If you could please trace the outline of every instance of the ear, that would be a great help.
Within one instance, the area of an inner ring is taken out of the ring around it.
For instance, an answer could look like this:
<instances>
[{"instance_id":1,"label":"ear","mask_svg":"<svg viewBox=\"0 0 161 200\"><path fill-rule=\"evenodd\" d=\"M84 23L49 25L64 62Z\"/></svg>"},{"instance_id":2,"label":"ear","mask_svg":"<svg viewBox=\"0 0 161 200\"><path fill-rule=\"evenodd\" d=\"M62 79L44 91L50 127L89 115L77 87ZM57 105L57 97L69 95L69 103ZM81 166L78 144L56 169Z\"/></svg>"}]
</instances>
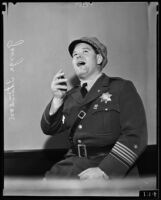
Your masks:
<instances>
[{"instance_id":1,"label":"ear","mask_svg":"<svg viewBox=\"0 0 161 200\"><path fill-rule=\"evenodd\" d=\"M102 63L103 59L102 55L101 54L97 54L97 64L100 65Z\"/></svg>"}]
</instances>

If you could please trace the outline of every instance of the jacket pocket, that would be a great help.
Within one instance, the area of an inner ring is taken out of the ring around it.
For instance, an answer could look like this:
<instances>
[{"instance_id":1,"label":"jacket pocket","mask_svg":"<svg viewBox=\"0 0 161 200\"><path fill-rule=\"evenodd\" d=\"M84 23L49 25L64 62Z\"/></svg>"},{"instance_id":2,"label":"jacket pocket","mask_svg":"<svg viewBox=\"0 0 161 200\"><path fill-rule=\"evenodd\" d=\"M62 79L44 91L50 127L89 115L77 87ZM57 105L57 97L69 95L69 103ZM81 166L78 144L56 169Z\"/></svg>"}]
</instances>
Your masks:
<instances>
[{"instance_id":1,"label":"jacket pocket","mask_svg":"<svg viewBox=\"0 0 161 200\"><path fill-rule=\"evenodd\" d=\"M113 127L116 126L120 127L120 119L119 121L120 115L120 109L118 104L108 104L102 103L99 105L98 104L94 105L92 109L88 115L88 118L89 119L83 120L88 122L85 122L87 129L87 130L91 130L94 133L100 133L113 134Z\"/></svg>"}]
</instances>

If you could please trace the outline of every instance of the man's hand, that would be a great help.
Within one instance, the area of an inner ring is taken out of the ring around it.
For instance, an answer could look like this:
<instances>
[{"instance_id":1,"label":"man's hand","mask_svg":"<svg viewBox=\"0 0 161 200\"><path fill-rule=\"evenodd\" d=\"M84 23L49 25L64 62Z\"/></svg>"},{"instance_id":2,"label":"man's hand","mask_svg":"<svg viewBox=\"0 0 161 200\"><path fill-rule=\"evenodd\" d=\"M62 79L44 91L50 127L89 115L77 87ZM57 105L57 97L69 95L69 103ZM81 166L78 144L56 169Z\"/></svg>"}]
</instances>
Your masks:
<instances>
[{"instance_id":1,"label":"man's hand","mask_svg":"<svg viewBox=\"0 0 161 200\"><path fill-rule=\"evenodd\" d=\"M83 171L78 175L80 178L81 179L103 179L108 180L109 178L99 167L95 167L93 168L89 168Z\"/></svg>"},{"instance_id":2,"label":"man's hand","mask_svg":"<svg viewBox=\"0 0 161 200\"><path fill-rule=\"evenodd\" d=\"M52 102L49 114L51 115L55 113L62 104L63 102L63 97L65 96L67 89L67 80L68 79L64 78L64 72L63 74L62 70L59 70L53 78L51 85L51 89L53 93L53 97L54 97Z\"/></svg>"},{"instance_id":3,"label":"man's hand","mask_svg":"<svg viewBox=\"0 0 161 200\"><path fill-rule=\"evenodd\" d=\"M66 78L62 78L60 77L64 76L64 72L61 71L63 70L59 70L55 76L53 78L51 85L51 89L53 93L53 96L56 98L61 98L59 99L64 98L62 97L66 94L67 88L67 80ZM66 83L64 84L62 86L62 83Z\"/></svg>"}]
</instances>

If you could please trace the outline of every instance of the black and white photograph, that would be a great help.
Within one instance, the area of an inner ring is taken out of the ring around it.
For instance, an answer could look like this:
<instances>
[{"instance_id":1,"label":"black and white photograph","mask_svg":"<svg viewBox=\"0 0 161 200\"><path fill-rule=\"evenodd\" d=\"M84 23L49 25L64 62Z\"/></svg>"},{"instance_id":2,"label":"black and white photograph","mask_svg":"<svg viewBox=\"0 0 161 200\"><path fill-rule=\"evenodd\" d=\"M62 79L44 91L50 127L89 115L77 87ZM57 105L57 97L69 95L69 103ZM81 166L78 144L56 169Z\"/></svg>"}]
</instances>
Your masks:
<instances>
[{"instance_id":1,"label":"black and white photograph","mask_svg":"<svg viewBox=\"0 0 161 200\"><path fill-rule=\"evenodd\" d=\"M11 3L3 3L3 66L4 138L4 179L3 196L51 196L76 197L80 196L101 197L140 197L140 199L159 198L158 134L157 115L157 66L158 62L157 51L159 2L19 2Z\"/></svg>"}]
</instances>

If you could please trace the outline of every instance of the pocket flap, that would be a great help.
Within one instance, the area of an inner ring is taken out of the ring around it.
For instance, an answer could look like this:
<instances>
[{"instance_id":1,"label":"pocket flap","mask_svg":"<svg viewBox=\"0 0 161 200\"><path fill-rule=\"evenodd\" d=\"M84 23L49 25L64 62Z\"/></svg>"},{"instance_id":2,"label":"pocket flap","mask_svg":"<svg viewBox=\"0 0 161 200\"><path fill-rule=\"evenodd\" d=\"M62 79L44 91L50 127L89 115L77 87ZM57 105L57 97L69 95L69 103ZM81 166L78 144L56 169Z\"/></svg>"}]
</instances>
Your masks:
<instances>
[{"instance_id":1,"label":"pocket flap","mask_svg":"<svg viewBox=\"0 0 161 200\"><path fill-rule=\"evenodd\" d=\"M120 112L119 104L94 104L92 108L92 114L98 112L105 111L105 112L109 111L114 110L118 112Z\"/></svg>"}]
</instances>

